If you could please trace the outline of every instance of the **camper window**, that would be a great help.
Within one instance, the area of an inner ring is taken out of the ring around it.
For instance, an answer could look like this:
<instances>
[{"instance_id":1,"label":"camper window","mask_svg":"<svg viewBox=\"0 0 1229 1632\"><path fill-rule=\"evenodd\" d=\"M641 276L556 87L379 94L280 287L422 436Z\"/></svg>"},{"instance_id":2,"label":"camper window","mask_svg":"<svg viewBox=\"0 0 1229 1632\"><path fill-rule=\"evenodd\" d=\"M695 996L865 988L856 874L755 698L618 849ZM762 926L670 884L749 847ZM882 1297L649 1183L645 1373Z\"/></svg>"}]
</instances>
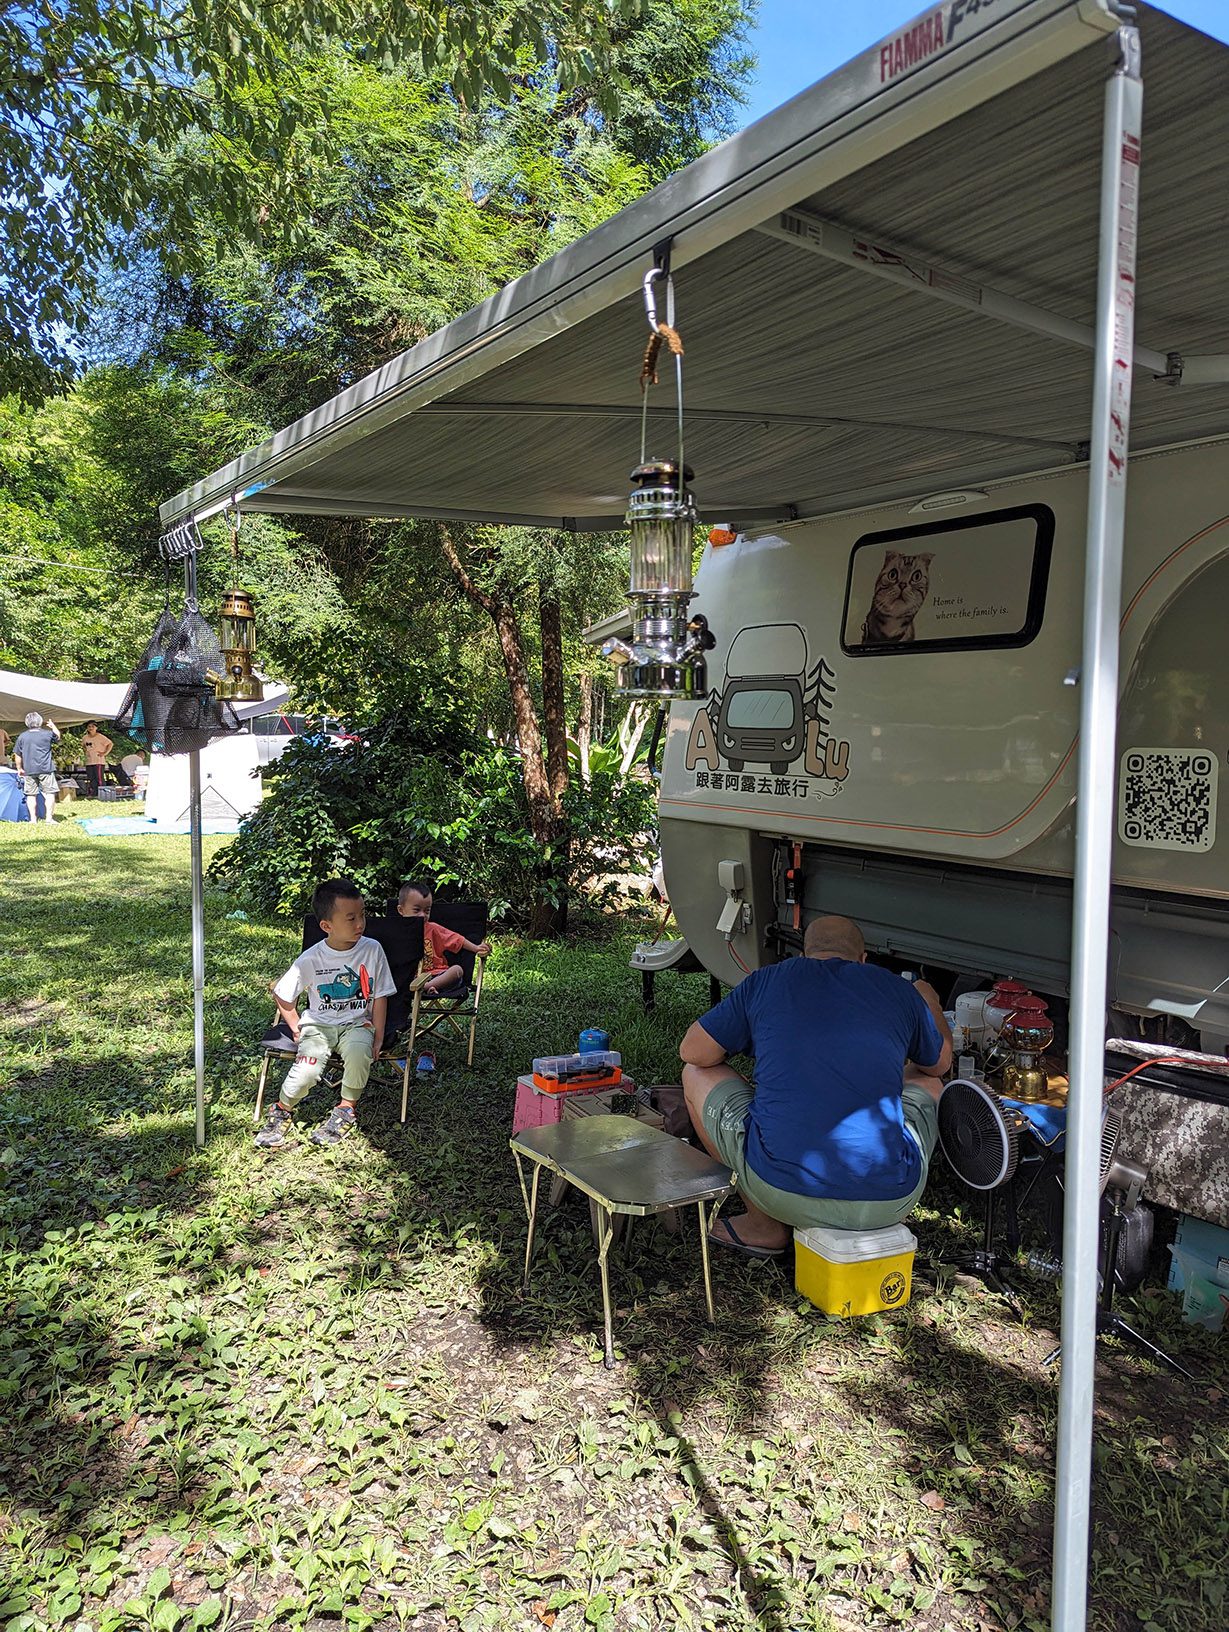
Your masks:
<instances>
[{"instance_id":1,"label":"camper window","mask_svg":"<svg viewBox=\"0 0 1229 1632\"><path fill-rule=\"evenodd\" d=\"M1027 645L1041 627L1054 528L1053 512L1037 504L864 535L851 551L842 628L842 648L848 656L871 656Z\"/></svg>"}]
</instances>

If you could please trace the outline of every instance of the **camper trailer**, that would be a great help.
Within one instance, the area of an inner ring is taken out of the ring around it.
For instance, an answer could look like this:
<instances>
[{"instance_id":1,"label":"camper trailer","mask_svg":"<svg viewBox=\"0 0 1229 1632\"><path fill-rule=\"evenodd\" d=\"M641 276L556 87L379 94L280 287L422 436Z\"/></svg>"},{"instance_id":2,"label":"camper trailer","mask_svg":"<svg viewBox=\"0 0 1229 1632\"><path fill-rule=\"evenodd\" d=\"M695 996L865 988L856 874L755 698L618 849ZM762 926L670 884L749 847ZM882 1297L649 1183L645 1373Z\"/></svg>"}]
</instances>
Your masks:
<instances>
[{"instance_id":1,"label":"camper trailer","mask_svg":"<svg viewBox=\"0 0 1229 1632\"><path fill-rule=\"evenodd\" d=\"M1087 472L1067 468L743 534L726 546L705 548L695 601L715 635L706 700L672 704L662 770L661 837L667 887L683 934L707 967L726 982L789 952L816 909L855 916L879 952L961 973L1017 975L1050 995L1068 991ZM1229 658L1222 610L1229 600L1229 446L1213 439L1132 459L1125 550L1110 1003L1125 1016L1168 1015L1188 1023L1217 1051L1229 1041L1229 839L1217 844L1219 765L1229 757Z\"/></svg>"}]
</instances>

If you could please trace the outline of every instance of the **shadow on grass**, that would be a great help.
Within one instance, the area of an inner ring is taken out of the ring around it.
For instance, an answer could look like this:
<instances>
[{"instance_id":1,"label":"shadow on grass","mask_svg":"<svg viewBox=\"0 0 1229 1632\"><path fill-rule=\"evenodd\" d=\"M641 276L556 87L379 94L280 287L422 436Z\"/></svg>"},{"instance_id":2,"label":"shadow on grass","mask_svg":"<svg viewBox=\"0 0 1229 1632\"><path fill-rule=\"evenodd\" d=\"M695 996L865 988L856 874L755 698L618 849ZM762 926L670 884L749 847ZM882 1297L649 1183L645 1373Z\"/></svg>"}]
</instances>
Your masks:
<instances>
[{"instance_id":1,"label":"shadow on grass","mask_svg":"<svg viewBox=\"0 0 1229 1632\"><path fill-rule=\"evenodd\" d=\"M717 1458L696 1430L716 1413L745 1441L782 1431L784 1373L813 1360L825 1371L837 1359L841 1383L826 1385L825 1415L881 1422L917 1478L910 1500L933 1488L933 1463L963 1432L999 1464L1019 1454L1005 1425L1021 1412L1048 1411L1051 1388L991 1351L997 1334L989 1322L982 1349L917 1318L927 1305L922 1296L905 1321L838 1324L796 1314L797 1299L783 1270L714 1253L718 1325L704 1321L701 1263L690 1209L678 1235L667 1235L655 1221L637 1222L630 1242L611 1259L616 1345L627 1356L608 1380L611 1390L630 1389L653 1414L661 1436L675 1442L681 1477L724 1552L748 1613L764 1632L786 1632L797 1623L788 1575L738 1514L739 1489L725 1487ZM491 1095L459 1075L411 1101L411 1121L404 1131L393 1119L369 1120L366 1134L402 1174L409 1211L398 1216L461 1240L474 1233L493 1247L477 1278L478 1316L497 1360L532 1376L546 1354L565 1366L578 1338L593 1358L600 1348L600 1290L587 1206L575 1195L553 1210L544 1205L530 1291L520 1293L524 1235L523 1205L505 1135L509 1095ZM1037 1564L1037 1537L1047 1515L1031 1496L1016 1500L1010 1490L966 1491L958 1521L996 1551ZM784 1412L796 1428L814 1415L814 1401L787 1395ZM370 1250L370 1237L361 1227L349 1236L357 1255ZM557 1379L560 1402L569 1397L570 1379ZM948 1429L972 1413L976 1429ZM825 1460L830 1448L815 1445L808 1454Z\"/></svg>"}]
</instances>

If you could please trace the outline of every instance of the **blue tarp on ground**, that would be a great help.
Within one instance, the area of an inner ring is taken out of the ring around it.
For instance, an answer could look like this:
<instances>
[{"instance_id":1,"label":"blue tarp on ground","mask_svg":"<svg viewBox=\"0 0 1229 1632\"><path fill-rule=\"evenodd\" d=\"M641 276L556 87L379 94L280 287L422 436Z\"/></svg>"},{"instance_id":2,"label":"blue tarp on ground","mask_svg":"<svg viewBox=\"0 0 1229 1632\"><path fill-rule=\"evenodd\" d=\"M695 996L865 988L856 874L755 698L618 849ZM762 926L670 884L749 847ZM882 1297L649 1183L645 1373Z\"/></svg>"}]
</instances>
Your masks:
<instances>
[{"instance_id":1,"label":"blue tarp on ground","mask_svg":"<svg viewBox=\"0 0 1229 1632\"><path fill-rule=\"evenodd\" d=\"M79 818L79 824L90 836L129 836L139 834L188 834L190 830L188 822L168 823L157 823L140 816L125 817L99 817ZM239 832L239 820L206 819L200 824L204 835L233 835Z\"/></svg>"}]
</instances>

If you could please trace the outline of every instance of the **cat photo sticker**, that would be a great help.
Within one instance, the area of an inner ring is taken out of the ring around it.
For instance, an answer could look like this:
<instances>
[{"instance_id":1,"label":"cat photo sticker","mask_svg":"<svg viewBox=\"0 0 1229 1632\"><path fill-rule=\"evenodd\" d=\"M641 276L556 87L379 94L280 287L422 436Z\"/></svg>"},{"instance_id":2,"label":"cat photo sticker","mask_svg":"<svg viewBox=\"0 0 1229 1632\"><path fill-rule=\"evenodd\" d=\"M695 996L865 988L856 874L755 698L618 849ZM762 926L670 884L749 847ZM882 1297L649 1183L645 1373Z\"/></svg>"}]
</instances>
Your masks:
<instances>
[{"instance_id":1,"label":"cat photo sticker","mask_svg":"<svg viewBox=\"0 0 1229 1632\"><path fill-rule=\"evenodd\" d=\"M842 650L852 657L1027 644L1040 629L1054 528L1053 512L1038 504L866 535L857 541L851 554L842 627Z\"/></svg>"},{"instance_id":2,"label":"cat photo sticker","mask_svg":"<svg viewBox=\"0 0 1229 1632\"><path fill-rule=\"evenodd\" d=\"M910 555L895 549L887 549L875 582L866 616L862 623L860 644L879 646L912 642L916 639L915 620L929 593L929 570L934 557L933 551Z\"/></svg>"}]
</instances>

